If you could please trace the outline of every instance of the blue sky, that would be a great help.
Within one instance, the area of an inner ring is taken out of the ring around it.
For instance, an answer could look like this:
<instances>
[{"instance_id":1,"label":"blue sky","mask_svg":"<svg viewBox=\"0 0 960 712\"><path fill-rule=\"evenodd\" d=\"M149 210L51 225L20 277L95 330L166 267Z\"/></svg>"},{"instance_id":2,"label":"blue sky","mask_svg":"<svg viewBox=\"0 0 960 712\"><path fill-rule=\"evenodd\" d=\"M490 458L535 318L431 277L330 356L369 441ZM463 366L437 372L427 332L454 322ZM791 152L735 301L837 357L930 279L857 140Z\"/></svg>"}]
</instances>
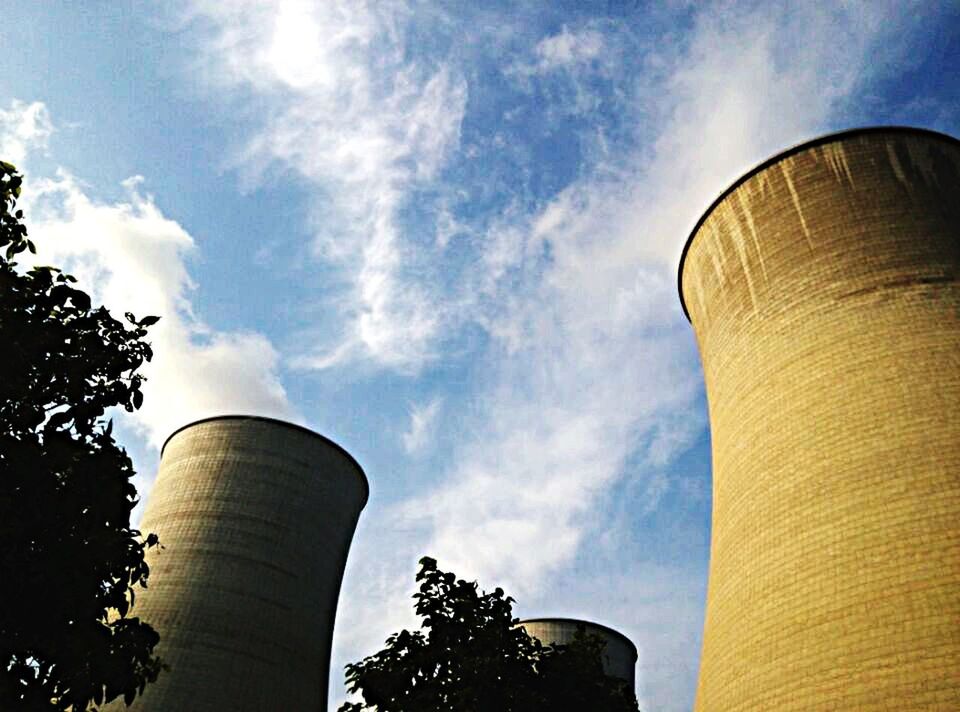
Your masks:
<instances>
[{"instance_id":1,"label":"blue sky","mask_svg":"<svg viewBox=\"0 0 960 712\"><path fill-rule=\"evenodd\" d=\"M475 3L186 0L156 5L130 2L16 3L5 7L0 33L0 156L25 170L28 223L45 262L67 265L107 307L164 317L151 333L156 352L143 409L117 426L136 463L141 493L148 499L160 444L173 429L195 418L230 412L265 414L304 423L342 444L363 464L372 485L347 567L335 641L330 701L343 700L342 665L378 649L389 632L414 623L409 600L417 558L428 553L459 574L514 594L519 616L585 617L624 631L639 647L638 696L648 710L687 710L693 705L709 552L710 497L709 437L700 361L676 294L676 265L683 242L702 211L733 179L774 152L828 131L891 122L960 134L960 9L955 3L585 2Z\"/></svg>"}]
</instances>

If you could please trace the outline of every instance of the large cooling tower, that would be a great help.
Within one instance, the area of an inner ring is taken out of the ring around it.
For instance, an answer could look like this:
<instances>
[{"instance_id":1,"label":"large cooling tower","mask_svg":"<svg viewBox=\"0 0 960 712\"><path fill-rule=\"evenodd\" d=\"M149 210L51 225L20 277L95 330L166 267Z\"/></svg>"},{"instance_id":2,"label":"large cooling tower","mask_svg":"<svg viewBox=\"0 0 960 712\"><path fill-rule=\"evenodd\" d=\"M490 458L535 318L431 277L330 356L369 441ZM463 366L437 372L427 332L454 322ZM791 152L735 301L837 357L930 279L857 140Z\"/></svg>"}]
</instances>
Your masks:
<instances>
[{"instance_id":1,"label":"large cooling tower","mask_svg":"<svg viewBox=\"0 0 960 712\"><path fill-rule=\"evenodd\" d=\"M155 626L162 638L157 652L170 667L131 707L146 711L232 712L257 711L322 712L326 707L331 640L339 588L352 535L369 491L363 471L349 454L334 443L306 429L279 421L257 417L227 416L198 421L176 431L165 444L156 481L140 529L157 533L165 549L149 552L149 589L137 591L134 613ZM120 702L109 709L126 709Z\"/></svg>"},{"instance_id":2,"label":"large cooling tower","mask_svg":"<svg viewBox=\"0 0 960 712\"><path fill-rule=\"evenodd\" d=\"M828 136L782 153L748 173L722 194L701 219L689 239L680 266L681 297L700 346L711 422L713 470L713 526L707 607L696 709L705 712L820 710L960 710L960 288L960 141L928 131L878 127Z\"/></svg>"},{"instance_id":3,"label":"large cooling tower","mask_svg":"<svg viewBox=\"0 0 960 712\"><path fill-rule=\"evenodd\" d=\"M627 637L612 628L592 622L574 619L560 618L539 618L524 620L519 623L530 636L538 639L545 645L566 645L573 641L579 628L583 628L586 634L600 637L606 644L603 653L603 666L605 674L627 681L631 693L635 688L635 666L638 656L636 647Z\"/></svg>"}]
</instances>

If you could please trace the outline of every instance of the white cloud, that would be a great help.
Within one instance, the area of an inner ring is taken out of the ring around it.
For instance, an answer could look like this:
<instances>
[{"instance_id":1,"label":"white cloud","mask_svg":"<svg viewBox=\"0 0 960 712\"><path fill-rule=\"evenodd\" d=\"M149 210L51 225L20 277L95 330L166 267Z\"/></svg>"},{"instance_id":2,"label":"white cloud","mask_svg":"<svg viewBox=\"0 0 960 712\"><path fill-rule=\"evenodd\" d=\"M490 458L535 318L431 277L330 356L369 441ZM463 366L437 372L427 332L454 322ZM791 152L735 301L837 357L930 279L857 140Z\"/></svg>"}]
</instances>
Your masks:
<instances>
[{"instance_id":1,"label":"white cloud","mask_svg":"<svg viewBox=\"0 0 960 712\"><path fill-rule=\"evenodd\" d=\"M538 43L535 49L535 53L539 60L538 67L539 71L551 71L559 68L592 60L600 54L604 46L603 37L597 30L587 29L577 32L572 32L565 25L560 33L545 38Z\"/></svg>"},{"instance_id":2,"label":"white cloud","mask_svg":"<svg viewBox=\"0 0 960 712\"><path fill-rule=\"evenodd\" d=\"M405 450L410 454L421 451L428 443L435 425L435 421L442 405L442 397L434 397L424 404L420 405L413 405L410 409L410 421L408 429L403 435L402 439Z\"/></svg>"},{"instance_id":3,"label":"white cloud","mask_svg":"<svg viewBox=\"0 0 960 712\"><path fill-rule=\"evenodd\" d=\"M622 43L624 33L610 24L593 21L573 29L564 25L559 33L544 37L533 48L529 55L516 58L502 71L530 93L535 87L552 98L539 108L545 124L552 125L572 116L587 117L593 115L601 106L603 93L602 83L617 80L616 74L622 70L620 63L625 48Z\"/></svg>"},{"instance_id":4,"label":"white cloud","mask_svg":"<svg viewBox=\"0 0 960 712\"><path fill-rule=\"evenodd\" d=\"M651 428L661 414L687 409L700 384L692 353L678 357L676 343L665 337L619 343L599 335L591 336L581 324L541 345L518 351L503 372L500 391L490 398L479 434L465 442L446 483L402 506L402 510L413 522L427 520L431 538L425 549L459 574L502 585L516 595L528 595L542 588L553 573L573 559L588 532L599 524L597 506L603 494L618 480L639 434ZM565 348L562 342L585 339L579 347ZM677 452L690 443L677 441Z\"/></svg>"},{"instance_id":5,"label":"white cloud","mask_svg":"<svg viewBox=\"0 0 960 712\"><path fill-rule=\"evenodd\" d=\"M431 286L414 276L422 258L398 226L398 214L413 187L436 176L457 143L467 96L466 84L447 66L425 66L405 57L402 30L406 8L398 2L370 6L354 2L240 2L227 4L193 1L189 17L203 30L200 60L210 81L229 90L255 93L267 104L258 119L263 123L238 160L255 175L273 165L292 172L319 188L323 196L316 206L316 249L320 256L335 263L352 284L352 293L338 305L347 317L341 334L331 343L319 343L299 364L321 369L359 359L402 371L415 371L434 358L444 319Z\"/></svg>"},{"instance_id":6,"label":"white cloud","mask_svg":"<svg viewBox=\"0 0 960 712\"><path fill-rule=\"evenodd\" d=\"M46 106L41 102L26 103L18 100L12 100L9 110L0 109L0 159L14 164L19 168L30 150L45 149L49 138L53 131L53 126Z\"/></svg>"},{"instance_id":7,"label":"white cloud","mask_svg":"<svg viewBox=\"0 0 960 712\"><path fill-rule=\"evenodd\" d=\"M141 371L148 379L144 386L144 406L130 417L151 444L158 447L174 429L196 418L225 413L247 413L297 419L278 377L278 354L266 338L254 332L212 330L194 312L189 295L194 286L184 265L187 254L195 249L193 239L178 223L164 216L150 197L139 192L140 177L126 181L127 201L105 204L92 200L73 176L61 170L55 179L29 179L24 192L29 230L38 247L37 261L61 266L78 278L80 287L118 316L130 310L138 317L157 315L162 319L151 328L148 339L156 355Z\"/></svg>"}]
</instances>

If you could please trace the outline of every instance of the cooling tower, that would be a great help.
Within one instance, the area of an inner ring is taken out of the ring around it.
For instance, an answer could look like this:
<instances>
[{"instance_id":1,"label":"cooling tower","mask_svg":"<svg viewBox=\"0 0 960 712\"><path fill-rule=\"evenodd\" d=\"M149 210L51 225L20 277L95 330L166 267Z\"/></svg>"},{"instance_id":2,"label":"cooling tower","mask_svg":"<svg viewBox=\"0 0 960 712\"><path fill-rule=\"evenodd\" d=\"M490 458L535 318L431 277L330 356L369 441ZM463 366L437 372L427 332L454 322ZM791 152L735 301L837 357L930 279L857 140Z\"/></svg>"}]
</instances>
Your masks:
<instances>
[{"instance_id":1,"label":"cooling tower","mask_svg":"<svg viewBox=\"0 0 960 712\"><path fill-rule=\"evenodd\" d=\"M628 638L614 629L592 622L574 619L560 618L539 618L520 621L519 625L523 627L530 636L538 639L545 645L565 645L572 642L579 628L583 628L587 634L600 637L606 644L603 653L603 669L606 674L627 681L631 693L635 688L635 665L638 656L636 648Z\"/></svg>"},{"instance_id":2,"label":"cooling tower","mask_svg":"<svg viewBox=\"0 0 960 712\"><path fill-rule=\"evenodd\" d=\"M178 430L165 442L158 474L140 529L158 534L164 550L152 549L146 558L150 567L149 589L137 590L134 614L149 622L162 635L158 653L170 667L132 704L132 710L205 712L282 710L294 712L319 712L326 709L331 639L340 584L352 535L369 491L363 470L347 452L326 438L298 426L260 417L230 416L197 421ZM120 701L110 710L127 710Z\"/></svg>"},{"instance_id":3,"label":"cooling tower","mask_svg":"<svg viewBox=\"0 0 960 712\"><path fill-rule=\"evenodd\" d=\"M897 127L857 130L824 137L776 156L744 176L719 197L693 230L680 265L680 292L701 352L712 435L713 524L707 605L696 709L705 712L821 710L960 710L960 288L960 141L932 132Z\"/></svg>"}]
</instances>

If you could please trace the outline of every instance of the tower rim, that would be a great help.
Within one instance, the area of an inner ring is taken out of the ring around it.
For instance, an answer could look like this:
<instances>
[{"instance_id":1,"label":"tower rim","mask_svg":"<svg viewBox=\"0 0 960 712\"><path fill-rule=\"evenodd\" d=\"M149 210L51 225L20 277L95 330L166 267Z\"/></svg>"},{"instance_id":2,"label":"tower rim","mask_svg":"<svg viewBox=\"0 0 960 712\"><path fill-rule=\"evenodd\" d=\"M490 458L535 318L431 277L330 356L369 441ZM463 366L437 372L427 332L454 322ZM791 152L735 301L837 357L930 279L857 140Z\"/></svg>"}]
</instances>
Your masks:
<instances>
[{"instance_id":1,"label":"tower rim","mask_svg":"<svg viewBox=\"0 0 960 712\"><path fill-rule=\"evenodd\" d=\"M585 619L565 617L539 617L523 619L518 621L517 625L522 626L528 623L569 623L580 624L599 629L611 634L618 639L626 643L633 654L635 663L638 658L638 650L635 644L623 633L609 626L589 620Z\"/></svg>"},{"instance_id":2,"label":"tower rim","mask_svg":"<svg viewBox=\"0 0 960 712\"><path fill-rule=\"evenodd\" d=\"M266 416L243 414L221 414L223 415L208 416L191 421L177 428L167 436L162 445L160 455L162 460L164 450L172 438L183 431L203 423L226 420L240 420L259 421L281 426L302 432L323 441L345 456L354 467L359 475L363 486L364 494L362 508L369 499L369 481L362 467L357 461L345 448L329 438L305 426L280 419Z\"/></svg>"},{"instance_id":3,"label":"tower rim","mask_svg":"<svg viewBox=\"0 0 960 712\"><path fill-rule=\"evenodd\" d=\"M748 180L785 159L804 151L823 145L865 135L887 133L902 135L916 135L943 140L956 145L960 145L960 139L939 131L932 129L902 125L878 125L848 129L822 135L796 144L767 158L744 173L719 194L710 204L702 214L686 239L680 258L677 271L677 287L682 309L687 321L691 321L683 293L682 280L686 257L695 237L706 220L712 213L727 197Z\"/></svg>"}]
</instances>

